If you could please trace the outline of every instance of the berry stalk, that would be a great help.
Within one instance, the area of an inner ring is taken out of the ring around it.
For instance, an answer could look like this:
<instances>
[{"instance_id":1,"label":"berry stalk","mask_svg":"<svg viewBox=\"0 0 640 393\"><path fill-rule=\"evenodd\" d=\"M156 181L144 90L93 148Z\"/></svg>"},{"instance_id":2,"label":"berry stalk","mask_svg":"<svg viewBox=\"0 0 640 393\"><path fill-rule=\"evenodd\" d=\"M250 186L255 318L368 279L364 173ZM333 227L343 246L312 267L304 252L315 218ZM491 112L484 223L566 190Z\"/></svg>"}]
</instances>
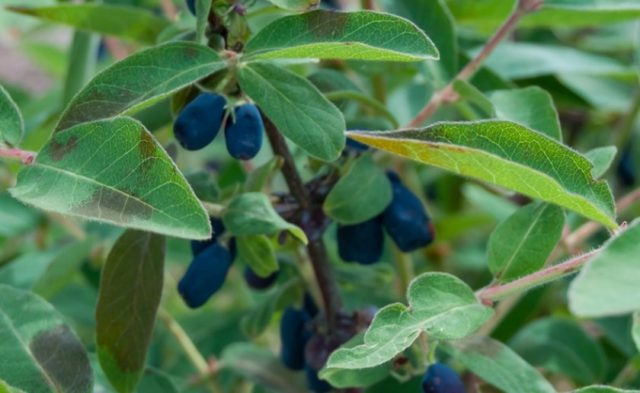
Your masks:
<instances>
[{"instance_id":1,"label":"berry stalk","mask_svg":"<svg viewBox=\"0 0 640 393\"><path fill-rule=\"evenodd\" d=\"M15 148L4 148L0 147L0 158L17 159L21 161L24 165L28 165L32 164L35 158L37 153L31 151L27 151Z\"/></svg>"}]
</instances>

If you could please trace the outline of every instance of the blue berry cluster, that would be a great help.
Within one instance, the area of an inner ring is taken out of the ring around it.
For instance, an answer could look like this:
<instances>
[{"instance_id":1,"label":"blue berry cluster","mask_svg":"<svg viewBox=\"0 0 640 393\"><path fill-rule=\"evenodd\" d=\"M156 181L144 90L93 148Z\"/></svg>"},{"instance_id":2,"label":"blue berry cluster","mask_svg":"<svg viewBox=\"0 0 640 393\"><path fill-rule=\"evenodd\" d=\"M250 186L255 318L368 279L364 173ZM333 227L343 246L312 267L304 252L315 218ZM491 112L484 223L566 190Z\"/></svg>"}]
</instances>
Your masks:
<instances>
[{"instance_id":1,"label":"blue berry cluster","mask_svg":"<svg viewBox=\"0 0 640 393\"><path fill-rule=\"evenodd\" d=\"M217 137L225 119L225 113L226 99L221 95L210 93L201 93L183 108L174 122L174 135L181 146L188 150L199 150L210 144ZM228 117L225 126L225 139L227 150L232 157L241 160L249 160L255 157L261 149L263 142L264 125L258 108L252 104L245 104L235 108L233 115Z\"/></svg>"},{"instance_id":2,"label":"blue berry cluster","mask_svg":"<svg viewBox=\"0 0 640 393\"><path fill-rule=\"evenodd\" d=\"M410 252L429 245L434 240L434 233L430 218L420 200L416 195L403 184L399 176L390 171L387 175L392 185L393 195L391 203L381 214L364 222L352 225L339 225L337 232L338 251L341 258L348 262L356 262L362 264L372 264L379 261L383 253L384 229L400 250L404 252Z\"/></svg>"}]
</instances>

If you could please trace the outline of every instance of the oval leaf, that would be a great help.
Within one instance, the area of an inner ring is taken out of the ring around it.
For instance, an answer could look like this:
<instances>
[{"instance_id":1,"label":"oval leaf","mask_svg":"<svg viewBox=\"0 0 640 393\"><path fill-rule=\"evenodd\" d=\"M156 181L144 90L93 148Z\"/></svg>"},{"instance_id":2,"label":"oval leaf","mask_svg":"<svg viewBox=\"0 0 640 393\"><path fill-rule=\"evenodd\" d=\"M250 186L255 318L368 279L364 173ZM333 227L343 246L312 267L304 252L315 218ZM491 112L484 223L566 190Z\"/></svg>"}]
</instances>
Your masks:
<instances>
[{"instance_id":1,"label":"oval leaf","mask_svg":"<svg viewBox=\"0 0 640 393\"><path fill-rule=\"evenodd\" d=\"M100 119L104 119L139 109L168 95L208 75L225 67L225 62L210 48L195 43L181 42L172 42L139 52L113 65L102 72L89 82L86 87L75 96L60 118L56 130L62 130L77 124Z\"/></svg>"},{"instance_id":2,"label":"oval leaf","mask_svg":"<svg viewBox=\"0 0 640 393\"><path fill-rule=\"evenodd\" d=\"M118 392L134 392L136 386L142 377L145 361L162 292L164 270L165 244L164 237L146 232L128 230L115 242L102 271L99 296L96 311L96 337L98 358L107 377Z\"/></svg>"},{"instance_id":3,"label":"oval leaf","mask_svg":"<svg viewBox=\"0 0 640 393\"><path fill-rule=\"evenodd\" d=\"M18 176L17 185L10 190L13 196L23 202L45 210L91 219L121 226L140 229L178 237L194 239L206 239L210 237L211 229L207 214L184 178L163 149L141 123L129 118L116 118L82 124L55 134L46 146L41 150L33 164L22 169Z\"/></svg>"},{"instance_id":4,"label":"oval leaf","mask_svg":"<svg viewBox=\"0 0 640 393\"><path fill-rule=\"evenodd\" d=\"M275 252L269 238L263 235L253 235L251 236L236 236L237 247L239 257L250 266L253 271L259 276L264 278L268 277L279 269L278 262L277 263Z\"/></svg>"},{"instance_id":5,"label":"oval leaf","mask_svg":"<svg viewBox=\"0 0 640 393\"><path fill-rule=\"evenodd\" d=\"M0 84L0 143L4 143L10 146L15 146L19 144L24 133L24 122L20 110L7 91Z\"/></svg>"},{"instance_id":6,"label":"oval leaf","mask_svg":"<svg viewBox=\"0 0 640 393\"><path fill-rule=\"evenodd\" d=\"M552 385L534 368L504 344L487 337L474 336L462 340L445 343L440 346L455 359L461 362L472 372L485 381L505 392L514 393L552 393L556 392Z\"/></svg>"},{"instance_id":7,"label":"oval leaf","mask_svg":"<svg viewBox=\"0 0 640 393\"><path fill-rule=\"evenodd\" d=\"M239 75L239 81L244 93L251 97L269 119L273 122L280 132L311 155L325 161L332 161L338 158L344 148L345 142L344 131L346 127L341 112L331 103L307 80L280 67L267 63L251 63L240 68Z\"/></svg>"},{"instance_id":8,"label":"oval leaf","mask_svg":"<svg viewBox=\"0 0 640 393\"><path fill-rule=\"evenodd\" d=\"M274 235L283 230L289 231L295 237L306 244L308 240L304 232L298 227L282 219L273 208L267 195L257 192L245 193L237 197L229 204L224 213L223 220L225 226L233 235Z\"/></svg>"},{"instance_id":9,"label":"oval leaf","mask_svg":"<svg viewBox=\"0 0 640 393\"><path fill-rule=\"evenodd\" d=\"M525 195L564 207L611 228L617 228L613 198L606 182L595 180L591 174L592 164L584 157L567 147L542 134L515 123L506 121L491 120L487 121L439 123L424 129L415 129L381 133L361 132L348 132L348 136L368 145L472 178L484 181L516 191Z\"/></svg>"},{"instance_id":10,"label":"oval leaf","mask_svg":"<svg viewBox=\"0 0 640 393\"><path fill-rule=\"evenodd\" d=\"M169 21L139 8L101 4L62 4L53 6L37 7L7 7L8 10L22 14L36 17L51 22L64 24L79 29L104 34L148 44L154 44L158 35L170 25Z\"/></svg>"},{"instance_id":11,"label":"oval leaf","mask_svg":"<svg viewBox=\"0 0 640 393\"><path fill-rule=\"evenodd\" d=\"M254 58L268 59L285 58L348 59L384 61L420 61L428 59L438 59L439 55L435 46L425 34L411 22L398 16L368 11L350 12L339 12L324 10L317 10L307 13L280 18L257 33L247 44L246 49L249 59Z\"/></svg>"},{"instance_id":12,"label":"oval leaf","mask_svg":"<svg viewBox=\"0 0 640 393\"><path fill-rule=\"evenodd\" d=\"M0 376L9 386L29 392L91 393L93 389L93 372L85 349L75 334L65 322L63 318L52 306L33 294L4 285L0 285L0 340L2 347L2 356L6 361L0 362Z\"/></svg>"},{"instance_id":13,"label":"oval leaf","mask_svg":"<svg viewBox=\"0 0 640 393\"><path fill-rule=\"evenodd\" d=\"M474 332L493 314L493 310L479 303L473 292L464 282L453 276L443 273L426 273L413 280L408 289L407 295L409 307L399 303L388 305L378 312L365 334L363 344L350 348L340 348L331 355L326 365L326 369L360 369L371 368L388 362L411 345L424 330L430 339L443 340L462 338Z\"/></svg>"},{"instance_id":14,"label":"oval leaf","mask_svg":"<svg viewBox=\"0 0 640 393\"><path fill-rule=\"evenodd\" d=\"M571 284L568 295L570 308L575 315L586 317L599 317L625 314L640 310L640 291L638 291L638 277L640 277L640 264L638 264L638 255L640 255L640 220L636 220L620 235L609 240L598 255L588 262Z\"/></svg>"},{"instance_id":15,"label":"oval leaf","mask_svg":"<svg viewBox=\"0 0 640 393\"><path fill-rule=\"evenodd\" d=\"M383 170L376 165L370 155L365 155L356 161L350 171L337 182L327 197L323 205L324 212L336 221L342 224L354 224L362 222L374 217L383 211L391 201L392 197L391 185Z\"/></svg>"},{"instance_id":16,"label":"oval leaf","mask_svg":"<svg viewBox=\"0 0 640 393\"><path fill-rule=\"evenodd\" d=\"M504 282L513 280L538 270L543 267L547 259L560 239L565 220L563 211L559 206L543 203L533 203L520 209L497 227L490 237L488 247L488 261L489 269L499 281Z\"/></svg>"},{"instance_id":17,"label":"oval leaf","mask_svg":"<svg viewBox=\"0 0 640 393\"><path fill-rule=\"evenodd\" d=\"M280 8L285 9L291 11L306 11L317 7L321 0L268 0L273 4Z\"/></svg>"}]
</instances>

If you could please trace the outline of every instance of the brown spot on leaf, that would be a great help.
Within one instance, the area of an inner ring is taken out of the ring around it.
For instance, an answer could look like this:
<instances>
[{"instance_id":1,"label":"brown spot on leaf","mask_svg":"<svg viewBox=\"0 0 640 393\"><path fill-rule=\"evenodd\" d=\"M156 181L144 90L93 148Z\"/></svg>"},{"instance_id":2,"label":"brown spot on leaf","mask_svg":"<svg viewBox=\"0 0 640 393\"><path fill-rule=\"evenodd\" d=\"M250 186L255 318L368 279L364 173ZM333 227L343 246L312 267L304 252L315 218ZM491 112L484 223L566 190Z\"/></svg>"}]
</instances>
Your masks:
<instances>
[{"instance_id":1,"label":"brown spot on leaf","mask_svg":"<svg viewBox=\"0 0 640 393\"><path fill-rule=\"evenodd\" d=\"M143 163L140 168L144 175L153 167L155 161L148 159L155 156L156 148L155 142L153 138L145 129L141 127L140 130L140 141L138 145L138 149L140 153Z\"/></svg>"},{"instance_id":2,"label":"brown spot on leaf","mask_svg":"<svg viewBox=\"0 0 640 393\"><path fill-rule=\"evenodd\" d=\"M153 215L153 208L134 199L135 195L127 191L130 195L109 188L99 187L85 203L75 208L74 211L78 214L90 216L95 216L98 211L100 218L119 223L124 224L131 222L133 218L148 219Z\"/></svg>"},{"instance_id":3,"label":"brown spot on leaf","mask_svg":"<svg viewBox=\"0 0 640 393\"><path fill-rule=\"evenodd\" d=\"M343 35L343 32L348 21L349 15L346 13L331 11L319 11L308 14L307 23L309 30L312 34L318 38L331 38Z\"/></svg>"},{"instance_id":4,"label":"brown spot on leaf","mask_svg":"<svg viewBox=\"0 0 640 393\"><path fill-rule=\"evenodd\" d=\"M49 153L51 157L54 161L59 161L63 159L66 155L74 149L77 143L78 138L76 136L72 136L63 142L58 142L58 139L62 139L65 137L52 139L49 149Z\"/></svg>"}]
</instances>

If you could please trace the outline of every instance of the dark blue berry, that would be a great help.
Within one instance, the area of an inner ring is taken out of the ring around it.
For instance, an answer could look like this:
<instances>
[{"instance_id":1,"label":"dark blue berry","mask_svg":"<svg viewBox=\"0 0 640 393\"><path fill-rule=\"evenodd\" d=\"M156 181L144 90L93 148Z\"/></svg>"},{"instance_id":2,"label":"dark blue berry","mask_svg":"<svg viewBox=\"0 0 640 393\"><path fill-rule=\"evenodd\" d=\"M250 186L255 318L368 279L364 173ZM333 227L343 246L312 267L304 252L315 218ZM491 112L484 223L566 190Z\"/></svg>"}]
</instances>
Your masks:
<instances>
[{"instance_id":1,"label":"dark blue berry","mask_svg":"<svg viewBox=\"0 0 640 393\"><path fill-rule=\"evenodd\" d=\"M232 263L232 259L228 249L216 242L197 255L192 261L178 285L178 290L187 305L192 308L196 308L201 306L216 292L222 287L229 270Z\"/></svg>"},{"instance_id":2,"label":"dark blue berry","mask_svg":"<svg viewBox=\"0 0 640 393\"><path fill-rule=\"evenodd\" d=\"M210 220L212 227L212 236L210 239L201 241L191 241L192 256L196 256L201 252L216 242L225 231L224 225L221 219L217 218L213 218Z\"/></svg>"},{"instance_id":3,"label":"dark blue berry","mask_svg":"<svg viewBox=\"0 0 640 393\"><path fill-rule=\"evenodd\" d=\"M339 225L337 231L338 253L342 260L349 262L356 262L362 264L372 264L379 261L382 255L384 238L382 223L379 217L375 217L359 224L351 225Z\"/></svg>"},{"instance_id":4,"label":"dark blue berry","mask_svg":"<svg viewBox=\"0 0 640 393\"><path fill-rule=\"evenodd\" d=\"M329 392L333 389L331 385L325 380L321 380L318 376L318 371L306 364L304 368L307 381L307 385L310 390L315 393L324 393Z\"/></svg>"},{"instance_id":5,"label":"dark blue berry","mask_svg":"<svg viewBox=\"0 0 640 393\"><path fill-rule=\"evenodd\" d=\"M196 14L196 8L195 1L197 0L186 0L186 3L189 10L195 17Z\"/></svg>"},{"instance_id":6,"label":"dark blue berry","mask_svg":"<svg viewBox=\"0 0 640 393\"><path fill-rule=\"evenodd\" d=\"M217 135L221 126L225 112L224 108L226 104L225 98L216 94L206 93L202 93L184 107L176 119L174 125L174 134L179 143L187 150L195 150L202 149L213 141Z\"/></svg>"},{"instance_id":7,"label":"dark blue berry","mask_svg":"<svg viewBox=\"0 0 640 393\"><path fill-rule=\"evenodd\" d=\"M263 290L271 287L276 280L278 276L278 270L267 277L262 277L256 274L251 268L247 266L244 270L244 278L246 282L249 287L258 290Z\"/></svg>"},{"instance_id":8,"label":"dark blue berry","mask_svg":"<svg viewBox=\"0 0 640 393\"><path fill-rule=\"evenodd\" d=\"M281 358L285 366L293 370L303 370L305 363L305 347L310 335L306 327L311 317L304 311L288 307L284 312L282 317L280 326L281 350Z\"/></svg>"},{"instance_id":9,"label":"dark blue berry","mask_svg":"<svg viewBox=\"0 0 640 393\"><path fill-rule=\"evenodd\" d=\"M346 149L357 153L361 153L366 151L369 150L369 146L362 143L356 140L350 138L346 138Z\"/></svg>"},{"instance_id":10,"label":"dark blue berry","mask_svg":"<svg viewBox=\"0 0 640 393\"><path fill-rule=\"evenodd\" d=\"M225 136L227 149L230 155L235 158L241 160L249 160L256 156L260 150L263 142L264 125L258 108L252 104L247 104L235 108L235 122L230 118L226 125L225 132Z\"/></svg>"},{"instance_id":11,"label":"dark blue berry","mask_svg":"<svg viewBox=\"0 0 640 393\"><path fill-rule=\"evenodd\" d=\"M465 393L464 385L456 372L446 365L441 363L435 363L428 368L422 380L422 389L424 393Z\"/></svg>"},{"instance_id":12,"label":"dark blue berry","mask_svg":"<svg viewBox=\"0 0 640 393\"><path fill-rule=\"evenodd\" d=\"M382 222L385 229L389 235L400 249L404 252L409 252L427 246L433 241L434 235L430 219L422 203L417 196L410 191L407 187L403 185L397 174L393 173L388 173L388 177L391 182L393 193L392 201L382 214Z\"/></svg>"},{"instance_id":13,"label":"dark blue berry","mask_svg":"<svg viewBox=\"0 0 640 393\"><path fill-rule=\"evenodd\" d=\"M636 171L634 159L631 148L627 148L623 153L617 168L617 175L622 185L629 187L633 186L636 182L637 178L637 171Z\"/></svg>"},{"instance_id":14,"label":"dark blue berry","mask_svg":"<svg viewBox=\"0 0 640 393\"><path fill-rule=\"evenodd\" d=\"M322 5L327 8L337 10L341 9L341 7L338 1L339 0L322 0Z\"/></svg>"},{"instance_id":15,"label":"dark blue berry","mask_svg":"<svg viewBox=\"0 0 640 393\"><path fill-rule=\"evenodd\" d=\"M313 298L309 293L305 293L303 299L303 310L312 318L314 318L318 313L318 308Z\"/></svg>"}]
</instances>

